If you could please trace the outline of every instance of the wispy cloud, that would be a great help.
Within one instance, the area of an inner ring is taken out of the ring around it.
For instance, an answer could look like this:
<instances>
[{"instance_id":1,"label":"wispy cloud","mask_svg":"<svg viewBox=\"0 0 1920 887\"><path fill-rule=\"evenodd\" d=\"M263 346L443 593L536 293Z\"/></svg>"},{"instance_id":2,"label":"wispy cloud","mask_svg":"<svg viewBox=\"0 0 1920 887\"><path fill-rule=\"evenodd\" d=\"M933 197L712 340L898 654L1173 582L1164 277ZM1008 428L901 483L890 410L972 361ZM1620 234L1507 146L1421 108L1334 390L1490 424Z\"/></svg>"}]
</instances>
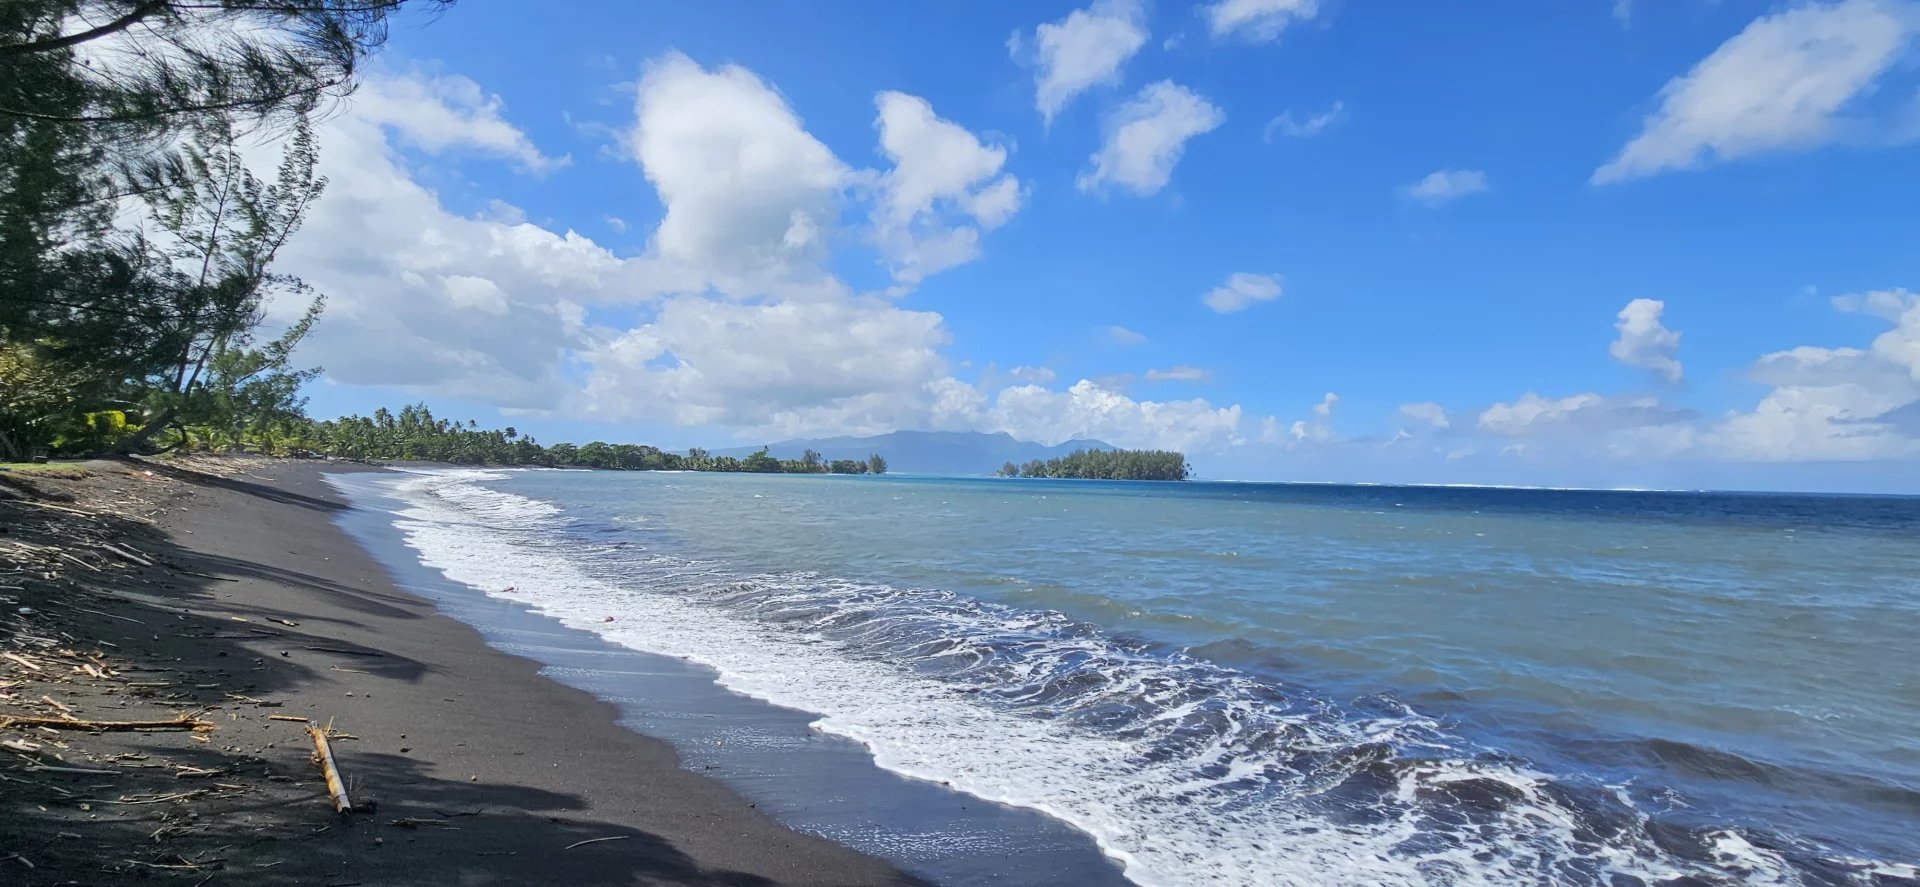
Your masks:
<instances>
[{"instance_id":1,"label":"wispy cloud","mask_svg":"<svg viewBox=\"0 0 1920 887\"><path fill-rule=\"evenodd\" d=\"M1281 279L1276 275L1240 272L1232 274L1220 285L1211 290L1202 297L1202 302L1215 312L1224 314L1238 312L1256 303L1277 299L1282 293Z\"/></svg>"},{"instance_id":2,"label":"wispy cloud","mask_svg":"<svg viewBox=\"0 0 1920 887\"><path fill-rule=\"evenodd\" d=\"M1179 365L1163 369L1149 369L1143 375L1147 381L1205 381L1211 378L1211 372L1203 368L1186 365Z\"/></svg>"},{"instance_id":3,"label":"wispy cloud","mask_svg":"<svg viewBox=\"0 0 1920 887\"><path fill-rule=\"evenodd\" d=\"M1433 172L1418 182L1403 189L1403 195L1431 206L1438 206L1466 196L1491 190L1484 171L1474 170L1444 169Z\"/></svg>"},{"instance_id":4,"label":"wispy cloud","mask_svg":"<svg viewBox=\"0 0 1920 887\"><path fill-rule=\"evenodd\" d=\"M1217 37L1236 35L1259 42L1274 41L1292 22L1310 20L1319 13L1319 0L1221 0L1204 9L1212 32Z\"/></svg>"},{"instance_id":5,"label":"wispy cloud","mask_svg":"<svg viewBox=\"0 0 1920 887\"><path fill-rule=\"evenodd\" d=\"M1814 148L1843 137L1850 129L1874 125L1844 117L1911 48L1920 29L1920 8L1904 0L1844 0L1838 3L1799 6L1757 19L1682 76L1670 80L1659 92L1660 108L1645 118L1640 134L1594 172L1590 181L1600 185L1774 151Z\"/></svg>"},{"instance_id":6,"label":"wispy cloud","mask_svg":"<svg viewBox=\"0 0 1920 887\"><path fill-rule=\"evenodd\" d=\"M1277 135L1288 138L1309 138L1320 134L1342 121L1345 116L1344 102L1336 101L1327 111L1297 121L1291 111L1287 111L1269 120L1263 128L1262 136L1264 141L1271 143Z\"/></svg>"}]
</instances>

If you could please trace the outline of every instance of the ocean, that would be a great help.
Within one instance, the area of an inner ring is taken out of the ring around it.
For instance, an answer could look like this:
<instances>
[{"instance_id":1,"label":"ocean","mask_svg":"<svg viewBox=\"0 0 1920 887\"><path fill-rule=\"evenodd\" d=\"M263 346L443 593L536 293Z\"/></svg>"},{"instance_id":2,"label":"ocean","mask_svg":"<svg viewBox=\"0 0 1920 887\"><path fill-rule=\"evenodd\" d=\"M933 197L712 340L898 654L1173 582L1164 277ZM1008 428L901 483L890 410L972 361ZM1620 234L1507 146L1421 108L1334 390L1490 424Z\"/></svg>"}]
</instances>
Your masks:
<instances>
[{"instance_id":1,"label":"ocean","mask_svg":"<svg viewBox=\"0 0 1920 887\"><path fill-rule=\"evenodd\" d=\"M551 665L557 676L624 703L635 728L676 741L689 765L709 766L790 824L871 851L944 883L1329 884L1920 884L1920 498L1349 486L428 469L330 478L359 505L361 537L399 569L434 574L462 617L485 623L503 606L610 649L685 663L671 693L655 667L600 670L538 644L518 651ZM688 714L662 701L691 682L766 711L766 731L728 729L759 716Z\"/></svg>"}]
</instances>

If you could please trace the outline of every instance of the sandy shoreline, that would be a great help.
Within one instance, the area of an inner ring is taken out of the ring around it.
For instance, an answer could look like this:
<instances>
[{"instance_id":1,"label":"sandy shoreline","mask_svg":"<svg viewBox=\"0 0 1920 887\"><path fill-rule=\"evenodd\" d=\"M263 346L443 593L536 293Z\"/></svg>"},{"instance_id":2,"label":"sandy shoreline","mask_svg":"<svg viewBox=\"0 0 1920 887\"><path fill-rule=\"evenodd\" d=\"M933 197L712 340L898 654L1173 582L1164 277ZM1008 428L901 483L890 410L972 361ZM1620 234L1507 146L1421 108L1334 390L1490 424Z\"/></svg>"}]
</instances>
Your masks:
<instances>
[{"instance_id":1,"label":"sandy shoreline","mask_svg":"<svg viewBox=\"0 0 1920 887\"><path fill-rule=\"evenodd\" d=\"M8 478L0 492L0 595L8 599L0 631L0 662L0 716L133 720L197 714L213 732L87 732L14 725L0 731L0 809L0 877L21 884L98 883L142 876L183 883L326 884L564 883L575 884L912 884L892 865L781 826L719 783L681 769L671 747L617 726L613 706L539 676L536 663L489 648L477 632L401 589L333 520L342 504L320 477L337 465L254 461L225 479L123 466L97 468L84 479ZM376 801L376 812L341 818L328 805L297 715L352 735L334 746L356 802ZM102 507L126 516L81 517Z\"/></svg>"}]
</instances>

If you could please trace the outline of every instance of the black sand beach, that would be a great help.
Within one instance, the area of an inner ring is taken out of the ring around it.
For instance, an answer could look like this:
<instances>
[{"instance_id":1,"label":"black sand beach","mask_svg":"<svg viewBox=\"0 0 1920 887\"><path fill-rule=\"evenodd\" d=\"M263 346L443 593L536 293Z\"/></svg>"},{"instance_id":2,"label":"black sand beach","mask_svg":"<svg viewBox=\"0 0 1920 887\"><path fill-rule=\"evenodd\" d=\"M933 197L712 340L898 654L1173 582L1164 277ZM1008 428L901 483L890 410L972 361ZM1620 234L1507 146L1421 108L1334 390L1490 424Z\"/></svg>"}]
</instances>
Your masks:
<instances>
[{"instance_id":1,"label":"black sand beach","mask_svg":"<svg viewBox=\"0 0 1920 887\"><path fill-rule=\"evenodd\" d=\"M475 631L404 591L333 522L340 507L315 463L214 460L202 464L223 477L159 465L94 463L80 479L15 473L0 479L0 597L5 597L0 666L0 717L125 721L197 716L213 731L96 732L13 723L0 732L0 877L18 884L111 883L138 877L188 884L905 884L914 880L884 862L783 827L720 784L682 769L671 747L616 726L613 706L539 676L536 664L489 648ZM332 744L356 805L377 808L342 817L330 807L299 716L347 734Z\"/></svg>"}]
</instances>

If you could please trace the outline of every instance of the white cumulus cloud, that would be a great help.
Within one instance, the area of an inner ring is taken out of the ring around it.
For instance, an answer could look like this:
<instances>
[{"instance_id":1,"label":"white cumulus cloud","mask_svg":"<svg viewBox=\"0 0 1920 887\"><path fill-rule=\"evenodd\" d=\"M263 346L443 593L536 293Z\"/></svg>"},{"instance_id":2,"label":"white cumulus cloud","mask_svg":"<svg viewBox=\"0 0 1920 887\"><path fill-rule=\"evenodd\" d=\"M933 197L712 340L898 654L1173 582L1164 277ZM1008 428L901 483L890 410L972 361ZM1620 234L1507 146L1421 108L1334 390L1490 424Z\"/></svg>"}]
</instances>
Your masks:
<instances>
[{"instance_id":1,"label":"white cumulus cloud","mask_svg":"<svg viewBox=\"0 0 1920 887\"><path fill-rule=\"evenodd\" d=\"M823 144L810 134L778 93L751 71L734 65L708 70L682 54L671 53L649 64L637 90L635 124L627 142L667 211L653 234L653 251L664 261L686 269L725 292L791 291L797 288L835 287L824 270L828 243L838 219L844 191L855 175Z\"/></svg>"},{"instance_id":2,"label":"white cumulus cloud","mask_svg":"<svg viewBox=\"0 0 1920 887\"><path fill-rule=\"evenodd\" d=\"M1709 432L1705 443L1719 457L1750 461L1849 461L1909 457L1920 453L1920 422L1914 421L1920 398L1920 295L1898 289L1838 297L1833 302L1840 310L1867 314L1892 323L1892 328L1876 336L1868 348L1803 346L1762 356L1750 370L1750 378L1773 387L1753 410L1729 415Z\"/></svg>"},{"instance_id":3,"label":"white cumulus cloud","mask_svg":"<svg viewBox=\"0 0 1920 887\"><path fill-rule=\"evenodd\" d=\"M1226 115L1200 95L1170 81L1162 81L1146 86L1107 121L1106 134L1101 150L1091 158L1093 167L1078 178L1077 186L1085 192L1112 185L1141 196L1155 194L1167 185L1188 140L1219 127Z\"/></svg>"},{"instance_id":4,"label":"white cumulus cloud","mask_svg":"<svg viewBox=\"0 0 1920 887\"><path fill-rule=\"evenodd\" d=\"M1844 136L1850 123L1843 115L1866 95L1909 49L1920 26L1920 14L1910 0L1843 0L1797 6L1758 18L1686 73L1669 81L1659 92L1660 107L1644 120L1640 134L1591 176L1594 184L1604 184L1773 151L1811 148Z\"/></svg>"},{"instance_id":5,"label":"white cumulus cloud","mask_svg":"<svg viewBox=\"0 0 1920 887\"><path fill-rule=\"evenodd\" d=\"M387 127L404 143L433 153L461 147L513 160L531 172L544 173L570 163L570 156L554 157L541 152L521 130L503 119L504 104L498 96L487 93L474 80L458 75L432 76L418 73L381 75L368 78L351 99L350 113L359 120Z\"/></svg>"},{"instance_id":6,"label":"white cumulus cloud","mask_svg":"<svg viewBox=\"0 0 1920 887\"><path fill-rule=\"evenodd\" d=\"M330 296L329 312L301 350L300 361L328 365L333 383L391 387L429 397L460 397L505 408L623 421L653 421L780 436L918 428L998 430L1050 441L1095 435L1120 445L1215 450L1238 441L1239 408L1198 401L1139 401L1090 381L1053 391L1053 370L1028 366L977 384L956 379L945 354L952 341L942 316L851 292L826 271L849 205L865 210L871 230L905 230L918 240L945 230L985 230L1003 223L1020 208L1022 186L1003 172L1005 149L984 143L913 96L886 92L875 98L884 172L851 170L809 133L773 87L741 67L708 68L671 54L649 65L638 88L626 144L656 189L664 211L645 254L623 258L573 231L551 231L497 200L471 217L452 212L405 171L400 146L435 152L478 147L508 163L528 166L525 133L487 134L481 144L414 135L382 105L338 115L320 126L322 170L334 184L281 256L282 265ZM448 112L416 114L419 120L454 119L478 106L458 93L416 92ZM1115 326L1103 334L1122 344L1144 342L1146 336ZM302 305L275 303L269 313L283 323ZM1193 367L1156 371L1166 378L1193 378ZM404 92L374 79L369 95ZM253 152L269 166L279 158L267 145Z\"/></svg>"},{"instance_id":7,"label":"white cumulus cloud","mask_svg":"<svg viewBox=\"0 0 1920 887\"><path fill-rule=\"evenodd\" d=\"M875 99L881 150L894 166L881 177L879 204L874 213L875 238L884 256L893 267L895 279L908 284L977 256L979 233L1002 225L1018 210L1023 192L1015 177L1000 174L1008 154L1003 147L984 145L970 130L937 116L926 99L897 92L882 92Z\"/></svg>"},{"instance_id":8,"label":"white cumulus cloud","mask_svg":"<svg viewBox=\"0 0 1920 887\"><path fill-rule=\"evenodd\" d=\"M468 217L453 212L406 173L396 142L432 152L475 146L454 138L423 138L392 119L390 105L367 101L326 119L315 130L320 149L319 172L331 181L326 193L312 208L303 227L280 252L275 269L299 276L328 298L327 310L295 358L303 364L324 366L335 383L389 386L416 393L468 398L512 408L548 407L565 395L569 385L559 370L564 357L583 342L585 303L613 298L615 293L652 291L663 285L648 262L622 259L580 234L542 229L500 204ZM367 80L363 95L415 95L424 103L441 92L395 85L378 72ZM439 99L450 104L445 114L420 113L419 120L449 120L472 111L471 97L456 89ZM279 163L280 146L268 143L247 148L248 163L258 172ZM298 300L268 304L268 323L287 323L306 306ZM498 147L531 143L519 132L486 137ZM510 162L525 164L524 151L491 152Z\"/></svg>"},{"instance_id":9,"label":"white cumulus cloud","mask_svg":"<svg viewBox=\"0 0 1920 887\"><path fill-rule=\"evenodd\" d=\"M1161 448L1197 452L1215 450L1239 443L1240 406L1217 407L1202 399L1158 402L1136 400L1083 379L1065 391L1053 391L1032 385L1006 388L998 394L988 424L988 430L1003 430L1018 438L1052 444L1076 438L1096 438L1120 447Z\"/></svg>"},{"instance_id":10,"label":"white cumulus cloud","mask_svg":"<svg viewBox=\"0 0 1920 887\"><path fill-rule=\"evenodd\" d=\"M720 425L808 433L847 428L866 430L925 420L930 386L946 378L947 366L939 351L950 339L940 315L866 300L794 300L752 305L687 295L667 300L652 320L623 331L598 330L599 340L581 358L591 368L578 403L584 413L608 419L667 421L683 425Z\"/></svg>"},{"instance_id":11,"label":"white cumulus cloud","mask_svg":"<svg viewBox=\"0 0 1920 887\"><path fill-rule=\"evenodd\" d=\"M1059 21L1040 25L1034 31L1036 106L1048 122L1075 96L1097 85L1118 83L1122 66L1143 46L1148 38L1144 10L1138 0L1099 0L1086 9L1075 10Z\"/></svg>"},{"instance_id":12,"label":"white cumulus cloud","mask_svg":"<svg viewBox=\"0 0 1920 887\"><path fill-rule=\"evenodd\" d=\"M1609 353L1616 359L1628 365L1653 370L1670 383L1678 383L1683 378L1683 366L1676 357L1681 334L1664 326L1660 319L1665 307L1663 301L1638 297L1628 303L1617 315L1616 328L1618 336L1609 346Z\"/></svg>"},{"instance_id":13,"label":"white cumulus cloud","mask_svg":"<svg viewBox=\"0 0 1920 887\"><path fill-rule=\"evenodd\" d=\"M1434 402L1403 403L1397 411L1403 418L1441 429L1448 428L1451 424L1449 415L1442 405Z\"/></svg>"}]
</instances>

